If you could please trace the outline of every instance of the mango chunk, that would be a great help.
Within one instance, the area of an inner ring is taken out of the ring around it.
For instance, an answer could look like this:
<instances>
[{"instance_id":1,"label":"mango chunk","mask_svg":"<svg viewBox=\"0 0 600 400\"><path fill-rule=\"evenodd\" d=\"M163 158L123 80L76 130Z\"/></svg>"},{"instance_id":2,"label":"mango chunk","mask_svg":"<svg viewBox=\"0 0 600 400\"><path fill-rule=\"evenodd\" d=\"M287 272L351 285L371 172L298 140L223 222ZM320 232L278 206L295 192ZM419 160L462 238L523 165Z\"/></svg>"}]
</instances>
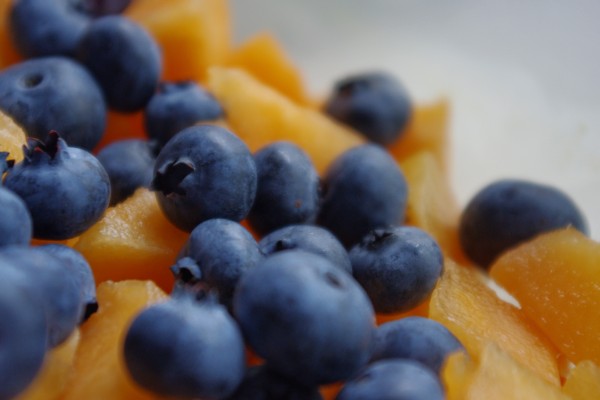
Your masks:
<instances>
[{"instance_id":1,"label":"mango chunk","mask_svg":"<svg viewBox=\"0 0 600 400\"><path fill-rule=\"evenodd\" d=\"M591 361L587 360L579 363L569 374L563 388L563 392L574 400L595 400L600 399L600 367Z\"/></svg>"},{"instance_id":2,"label":"mango chunk","mask_svg":"<svg viewBox=\"0 0 600 400\"><path fill-rule=\"evenodd\" d=\"M74 373L61 400L107 400L143 400L156 398L139 387L130 379L122 358L122 349L125 333L133 318L144 308L166 298L166 294L150 281L123 281L121 282L107 282L100 284L97 290L97 297L100 308L81 328L81 340L79 348L76 354Z\"/></svg>"},{"instance_id":3,"label":"mango chunk","mask_svg":"<svg viewBox=\"0 0 600 400\"><path fill-rule=\"evenodd\" d=\"M124 14L147 29L155 39L162 51L164 62L162 80L195 80L199 82L205 80L207 68L212 65L221 64L225 61L230 51L231 43L231 29L229 8L226 0L136 0L125 10Z\"/></svg>"},{"instance_id":4,"label":"mango chunk","mask_svg":"<svg viewBox=\"0 0 600 400\"><path fill-rule=\"evenodd\" d=\"M176 259L178 253L187 239L188 234L179 230L170 223L163 214L155 198L155 194L143 188L135 192L133 196L121 203L108 209L102 219L80 236L79 240L74 247L84 255L90 264L97 283L108 280L141 279L151 279L167 292L171 290L174 280L169 269Z\"/></svg>"},{"instance_id":5,"label":"mango chunk","mask_svg":"<svg viewBox=\"0 0 600 400\"><path fill-rule=\"evenodd\" d=\"M12 159L18 162L24 158L23 147L27 142L27 137L23 129L10 117L4 113L0 111L0 152L8 152L9 154L8 159Z\"/></svg>"},{"instance_id":6,"label":"mango chunk","mask_svg":"<svg viewBox=\"0 0 600 400\"><path fill-rule=\"evenodd\" d=\"M447 400L479 400L483 399L490 400L530 400L534 399L555 400L569 400L568 396L562 393L558 387L549 383L524 366L517 362L493 343L487 341L482 349L479 359L473 359L464 353L456 353L450 356L444 368L442 375L447 388Z\"/></svg>"},{"instance_id":7,"label":"mango chunk","mask_svg":"<svg viewBox=\"0 0 600 400\"><path fill-rule=\"evenodd\" d=\"M498 298L494 292L486 285L480 271L474 268L460 266L448 259L444 265L445 270L432 295L430 302L429 317L445 325L461 342L473 358L478 359L483 354L485 342L492 342L524 366L551 384L558 386L560 382L557 360L558 351L537 329L518 308Z\"/></svg>"},{"instance_id":8,"label":"mango chunk","mask_svg":"<svg viewBox=\"0 0 600 400\"><path fill-rule=\"evenodd\" d=\"M600 244L590 239L575 229L567 228L544 234L507 252L496 261L490 270L491 276L519 301L524 312L571 361L576 363L585 360L591 360L596 363L600 363L600 288Z\"/></svg>"},{"instance_id":9,"label":"mango chunk","mask_svg":"<svg viewBox=\"0 0 600 400\"><path fill-rule=\"evenodd\" d=\"M9 21L9 12L14 0L0 0L0 70L23 60L23 58L17 50L14 44L8 27Z\"/></svg>"},{"instance_id":10,"label":"mango chunk","mask_svg":"<svg viewBox=\"0 0 600 400\"><path fill-rule=\"evenodd\" d=\"M209 72L208 87L220 102L225 111L227 122L232 129L248 146L253 152L276 140L287 140L295 143L305 150L313 162L318 172L322 173L335 158L348 149L364 143L364 139L356 132L339 124L316 110L298 105L284 95L264 84L244 70L232 68L212 67Z\"/></svg>"}]
</instances>

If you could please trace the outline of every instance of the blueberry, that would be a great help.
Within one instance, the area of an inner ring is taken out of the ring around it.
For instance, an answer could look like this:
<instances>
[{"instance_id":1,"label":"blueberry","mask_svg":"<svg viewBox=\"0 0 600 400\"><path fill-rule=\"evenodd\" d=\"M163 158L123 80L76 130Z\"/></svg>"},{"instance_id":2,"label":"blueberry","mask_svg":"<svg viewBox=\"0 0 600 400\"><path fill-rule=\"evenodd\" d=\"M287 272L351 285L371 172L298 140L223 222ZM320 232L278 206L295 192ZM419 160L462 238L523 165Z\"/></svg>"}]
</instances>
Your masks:
<instances>
[{"instance_id":1,"label":"blueberry","mask_svg":"<svg viewBox=\"0 0 600 400\"><path fill-rule=\"evenodd\" d=\"M162 58L157 44L147 31L133 21L121 16L107 16L95 19L84 33L77 50L77 58L90 70L102 89L109 107L115 110L123 112L131 112L139 110L146 106L155 91L159 81L162 67Z\"/></svg>"},{"instance_id":2,"label":"blueberry","mask_svg":"<svg viewBox=\"0 0 600 400\"><path fill-rule=\"evenodd\" d=\"M200 281L206 284L208 288L216 289L222 303L230 307L234 290L240 277L248 270L256 266L263 257L255 240L249 232L240 224L229 220L221 219L210 219L198 225L191 233L184 247L180 253L180 257L188 257L194 260L199 268Z\"/></svg>"},{"instance_id":3,"label":"blueberry","mask_svg":"<svg viewBox=\"0 0 600 400\"><path fill-rule=\"evenodd\" d=\"M282 251L295 249L310 252L325 257L333 264L350 273L353 271L348 253L335 236L325 229L317 226L307 225L292 225L279 229L262 238L259 244L262 254L269 255Z\"/></svg>"},{"instance_id":4,"label":"blueberry","mask_svg":"<svg viewBox=\"0 0 600 400\"><path fill-rule=\"evenodd\" d=\"M539 234L563 227L571 226L587 234L587 222L575 203L564 193L557 188L529 181L508 179L493 182L479 191L468 203L461 216L459 228L460 241L467 256L479 266L486 268L504 251L534 237Z\"/></svg>"},{"instance_id":5,"label":"blueberry","mask_svg":"<svg viewBox=\"0 0 600 400\"><path fill-rule=\"evenodd\" d=\"M164 396L211 399L222 398L231 394L243 379L245 368L245 350L242 336L235 322L221 305L208 300L199 303L186 296L182 296L148 307L135 318L126 335L124 346L124 357L126 365L133 379L142 387Z\"/></svg>"},{"instance_id":6,"label":"blueberry","mask_svg":"<svg viewBox=\"0 0 600 400\"><path fill-rule=\"evenodd\" d=\"M33 220L33 237L43 239L62 240L74 237L82 233L100 219L108 205L110 196L110 182L105 170L95 157L86 151L73 147L69 147L54 131L45 143L31 138L25 152L25 158L12 169L5 177L5 186L19 195L25 202Z\"/></svg>"},{"instance_id":7,"label":"blueberry","mask_svg":"<svg viewBox=\"0 0 600 400\"><path fill-rule=\"evenodd\" d=\"M255 366L248 369L242 382L231 396L224 400L323 400L317 387L306 387L298 384L278 374L267 366L263 364L259 366Z\"/></svg>"},{"instance_id":8,"label":"blueberry","mask_svg":"<svg viewBox=\"0 0 600 400\"><path fill-rule=\"evenodd\" d=\"M157 142L161 148L166 142L178 132L199 122L209 122L217 120L223 117L223 109L213 96L195 82L191 81L182 81L178 82L164 82L159 84L157 92L153 95L146 107L144 113L145 128L149 137Z\"/></svg>"},{"instance_id":9,"label":"blueberry","mask_svg":"<svg viewBox=\"0 0 600 400\"><path fill-rule=\"evenodd\" d=\"M9 14L9 31L16 47L25 58L58 55L73 56L76 48L85 30L91 21L91 17L76 6L83 1L63 0L19 0L15 2Z\"/></svg>"},{"instance_id":10,"label":"blueberry","mask_svg":"<svg viewBox=\"0 0 600 400\"><path fill-rule=\"evenodd\" d=\"M45 140L49 132L53 130L59 131L64 139L72 146L92 150L102 137L106 124L106 107L101 90L88 71L76 62L63 57L47 57L27 61L14 65L0 72L0 108L14 119L26 132L28 136Z\"/></svg>"},{"instance_id":11,"label":"blueberry","mask_svg":"<svg viewBox=\"0 0 600 400\"><path fill-rule=\"evenodd\" d=\"M3 268L12 268L22 274L23 281L28 281L30 286L29 290L38 293L42 301L39 305L45 312L48 329L48 347L54 347L64 342L75 329L81 320L84 313L84 304L82 292L77 277L73 275L60 259L38 248L22 246L8 246L0 249L0 262Z\"/></svg>"},{"instance_id":12,"label":"blueberry","mask_svg":"<svg viewBox=\"0 0 600 400\"><path fill-rule=\"evenodd\" d=\"M123 12L130 4L134 0L72 0L76 8L87 14L91 16L100 16L118 14Z\"/></svg>"},{"instance_id":13,"label":"blueberry","mask_svg":"<svg viewBox=\"0 0 600 400\"><path fill-rule=\"evenodd\" d=\"M255 202L248 216L248 220L253 230L260 235L264 235L277 229L292 224L310 223L315 221L319 203L319 178L311 160L305 152L294 144L287 142L275 142L259 150L254 156L257 170L258 182Z\"/></svg>"},{"instance_id":14,"label":"blueberry","mask_svg":"<svg viewBox=\"0 0 600 400\"><path fill-rule=\"evenodd\" d=\"M371 141L383 145L387 145L397 140L405 130L412 113L412 106L411 101L405 89L392 75L381 72L371 72L348 77L336 83L333 93L327 101L325 108L326 113L341 122L350 126L361 133Z\"/></svg>"},{"instance_id":15,"label":"blueberry","mask_svg":"<svg viewBox=\"0 0 600 400\"><path fill-rule=\"evenodd\" d=\"M82 318L82 323L86 320L99 309L96 297L96 286L94 276L91 267L83 255L73 248L60 244L48 244L37 247L38 249L46 252L60 259L64 266L76 281L77 285L80 289L85 309Z\"/></svg>"},{"instance_id":16,"label":"blueberry","mask_svg":"<svg viewBox=\"0 0 600 400\"><path fill-rule=\"evenodd\" d=\"M160 207L171 222L182 230L190 232L203 221L214 218L221 218L239 221L245 218L253 203L256 190L256 169L252 156L247 147L240 139L226 129L216 126L203 125L186 128L170 140L160 151L155 164L153 181L151 186L155 190Z\"/></svg>"},{"instance_id":17,"label":"blueberry","mask_svg":"<svg viewBox=\"0 0 600 400\"><path fill-rule=\"evenodd\" d=\"M11 191L0 185L0 247L11 245L25 245L29 244L32 238L33 223L29 212L26 205L21 198ZM7 160L8 152L0 152L0 175L2 175L13 167L15 160Z\"/></svg>"},{"instance_id":18,"label":"blueberry","mask_svg":"<svg viewBox=\"0 0 600 400\"><path fill-rule=\"evenodd\" d=\"M361 243L353 247L349 253L354 277L363 287L368 294L377 312L382 313L395 313L407 311L415 307L427 299L441 274L443 267L443 257L437 242L428 234L419 228L406 226L386 229L378 229L371 232L365 237Z\"/></svg>"},{"instance_id":19,"label":"blueberry","mask_svg":"<svg viewBox=\"0 0 600 400\"><path fill-rule=\"evenodd\" d=\"M345 384L337 395L336 400L365 400L369 399L386 400L441 400L445 399L443 387L438 377L430 370L419 363L409 360L384 360L372 364L359 375Z\"/></svg>"},{"instance_id":20,"label":"blueberry","mask_svg":"<svg viewBox=\"0 0 600 400\"><path fill-rule=\"evenodd\" d=\"M0 322L0 381L0 399L11 399L28 387L37 375L43 363L46 350L46 336L47 332L46 317L41 306L43 302L19 274L11 273L11 269L0 259Z\"/></svg>"},{"instance_id":21,"label":"blueberry","mask_svg":"<svg viewBox=\"0 0 600 400\"><path fill-rule=\"evenodd\" d=\"M370 144L356 147L344 153L335 160L329 168L323 181L323 201L318 218L318 223L333 232L347 249L357 243L369 232L374 229L398 225L404 221L408 192L407 185L403 173L396 162L384 149L377 145Z\"/></svg>"},{"instance_id":22,"label":"blueberry","mask_svg":"<svg viewBox=\"0 0 600 400\"><path fill-rule=\"evenodd\" d=\"M152 180L155 157L154 152L154 145L147 141L138 139L129 139L112 142L97 153L96 157L103 166L109 176L111 189L110 207L121 202L133 194L138 188L145 187L149 187Z\"/></svg>"},{"instance_id":23,"label":"blueberry","mask_svg":"<svg viewBox=\"0 0 600 400\"><path fill-rule=\"evenodd\" d=\"M371 360L375 361L383 359L410 359L421 363L439 375L447 356L456 351L465 350L460 341L444 326L430 318L416 317L408 317L382 324L377 328L373 353Z\"/></svg>"},{"instance_id":24,"label":"blueberry","mask_svg":"<svg viewBox=\"0 0 600 400\"><path fill-rule=\"evenodd\" d=\"M280 374L305 386L324 384L346 379L356 373L365 365L371 353L374 334L374 312L366 294L351 276L321 256L297 250L291 250L278 253L268 257L255 268L248 270L239 281L234 297L234 312L249 346Z\"/></svg>"}]
</instances>

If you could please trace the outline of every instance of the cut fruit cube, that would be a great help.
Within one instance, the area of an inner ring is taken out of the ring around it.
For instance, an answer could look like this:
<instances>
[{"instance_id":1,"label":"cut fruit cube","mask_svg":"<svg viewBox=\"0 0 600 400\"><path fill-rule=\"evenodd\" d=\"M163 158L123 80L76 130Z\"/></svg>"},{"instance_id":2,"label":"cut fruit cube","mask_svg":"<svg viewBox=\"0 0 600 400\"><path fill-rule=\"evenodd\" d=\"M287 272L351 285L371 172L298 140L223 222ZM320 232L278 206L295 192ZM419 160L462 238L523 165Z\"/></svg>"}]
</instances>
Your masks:
<instances>
[{"instance_id":1,"label":"cut fruit cube","mask_svg":"<svg viewBox=\"0 0 600 400\"><path fill-rule=\"evenodd\" d=\"M17 50L14 44L10 33L9 24L9 12L14 0L0 0L0 70L23 60L23 58Z\"/></svg>"},{"instance_id":2,"label":"cut fruit cube","mask_svg":"<svg viewBox=\"0 0 600 400\"><path fill-rule=\"evenodd\" d=\"M11 117L0 111L0 152L8 152L9 154L8 159L12 159L18 162L24 158L23 147L27 142L27 137L24 131Z\"/></svg>"},{"instance_id":3,"label":"cut fruit cube","mask_svg":"<svg viewBox=\"0 0 600 400\"><path fill-rule=\"evenodd\" d=\"M563 393L571 397L572 400L595 400L600 399L600 367L591 361L587 360L579 363L575 368L571 370L563 387Z\"/></svg>"}]
</instances>

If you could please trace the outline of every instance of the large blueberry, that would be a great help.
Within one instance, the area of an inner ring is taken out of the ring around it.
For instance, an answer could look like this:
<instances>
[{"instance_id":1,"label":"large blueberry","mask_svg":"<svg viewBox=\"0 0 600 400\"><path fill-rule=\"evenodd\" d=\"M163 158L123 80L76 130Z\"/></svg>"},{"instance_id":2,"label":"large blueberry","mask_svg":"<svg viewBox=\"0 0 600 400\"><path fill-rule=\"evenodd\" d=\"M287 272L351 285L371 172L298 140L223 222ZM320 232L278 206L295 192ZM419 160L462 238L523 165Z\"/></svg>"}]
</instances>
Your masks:
<instances>
[{"instance_id":1,"label":"large blueberry","mask_svg":"<svg viewBox=\"0 0 600 400\"><path fill-rule=\"evenodd\" d=\"M155 91L159 81L162 67L162 58L157 44L147 31L127 17L110 15L94 20L85 32L78 46L77 57L91 72L96 79L102 89L109 107L117 111L128 112L140 110L145 107Z\"/></svg>"},{"instance_id":2,"label":"large blueberry","mask_svg":"<svg viewBox=\"0 0 600 400\"><path fill-rule=\"evenodd\" d=\"M252 227L258 234L263 235L288 225L295 224L310 223L315 221L319 204L319 178L311 160L305 152L295 144L288 142L275 142L263 148L254 154L258 177L258 183L255 202L248 216L248 220Z\"/></svg>"},{"instance_id":3,"label":"large blueberry","mask_svg":"<svg viewBox=\"0 0 600 400\"><path fill-rule=\"evenodd\" d=\"M110 196L110 184L108 176L99 161L88 152L74 147L69 147L54 131L45 143L34 139L29 139L29 145L25 150L25 158L6 174L5 186L19 195L25 202L33 220L33 236L37 238L59 240L69 239L82 233L100 219L108 205Z\"/></svg>"},{"instance_id":4,"label":"large blueberry","mask_svg":"<svg viewBox=\"0 0 600 400\"><path fill-rule=\"evenodd\" d=\"M350 252L353 274L356 279L363 287L368 294L377 312L382 313L395 313L407 311L422 303L431 293L443 270L443 258L442 253L437 243L431 236L421 229L414 227L403 226L394 228L374 230L367 235L360 244L355 245Z\"/></svg>"},{"instance_id":5,"label":"large blueberry","mask_svg":"<svg viewBox=\"0 0 600 400\"><path fill-rule=\"evenodd\" d=\"M200 304L183 294L164 302L151 306L140 313L133 321L126 335L124 346L124 357L126 365L132 377L140 386L164 396L186 398L220 399L231 394L243 379L245 368L245 350L242 336L236 323L229 315L225 308L209 299Z\"/></svg>"},{"instance_id":6,"label":"large blueberry","mask_svg":"<svg viewBox=\"0 0 600 400\"><path fill-rule=\"evenodd\" d=\"M263 254L268 255L287 250L302 250L322 256L326 258L335 265L350 273L352 272L352 268L349 256L346 250L333 234L321 227L310 225L290 225L272 232L260 240L259 245Z\"/></svg>"},{"instance_id":7,"label":"large blueberry","mask_svg":"<svg viewBox=\"0 0 600 400\"><path fill-rule=\"evenodd\" d=\"M504 251L541 233L564 227L571 226L585 233L588 231L586 219L571 198L557 188L529 181L510 179L493 182L479 191L469 202L463 211L459 227L460 241L467 256L477 264L487 268Z\"/></svg>"},{"instance_id":8,"label":"large blueberry","mask_svg":"<svg viewBox=\"0 0 600 400\"><path fill-rule=\"evenodd\" d=\"M32 238L33 223L29 212L26 205L21 198L11 191L0 185L0 247L10 245L25 245L29 244ZM14 165L14 160L6 160L8 153L4 152L0 152L0 175L6 172Z\"/></svg>"},{"instance_id":9,"label":"large blueberry","mask_svg":"<svg viewBox=\"0 0 600 400\"><path fill-rule=\"evenodd\" d=\"M348 77L336 83L334 90L325 106L326 113L339 121L352 127L372 141L384 145L394 142L402 135L412 114L412 104L407 92L397 79L388 73L378 72L371 72Z\"/></svg>"},{"instance_id":10,"label":"large blueberry","mask_svg":"<svg viewBox=\"0 0 600 400\"><path fill-rule=\"evenodd\" d=\"M0 72L0 108L21 125L29 136L45 140L51 130L60 131L62 137L72 146L92 150L102 137L106 124L106 107L101 90L90 74L79 63L63 57L47 57L27 61L14 65Z\"/></svg>"},{"instance_id":11,"label":"large blueberry","mask_svg":"<svg viewBox=\"0 0 600 400\"><path fill-rule=\"evenodd\" d=\"M374 229L398 225L404 221L408 194L408 189L403 173L396 162L382 147L372 144L357 147L347 151L337 158L328 169L323 184L323 201L318 218L318 223L333 232L344 245L348 248L357 243L369 232Z\"/></svg>"},{"instance_id":12,"label":"large blueberry","mask_svg":"<svg viewBox=\"0 0 600 400\"><path fill-rule=\"evenodd\" d=\"M255 165L247 146L236 136L224 128L210 125L202 125L186 128L170 140L161 150L156 160L152 185L156 193L160 207L171 222L182 230L191 231L203 221L214 218L222 218L239 221L245 218L251 207L255 197L257 178Z\"/></svg>"},{"instance_id":13,"label":"large blueberry","mask_svg":"<svg viewBox=\"0 0 600 400\"><path fill-rule=\"evenodd\" d=\"M366 294L351 276L321 256L298 250L291 250L278 253L268 257L255 268L247 271L240 280L234 296L234 313L248 343L274 370L292 380L308 386L329 383L350 378L365 365L371 353L374 334L374 312Z\"/></svg>"},{"instance_id":14,"label":"large blueberry","mask_svg":"<svg viewBox=\"0 0 600 400\"><path fill-rule=\"evenodd\" d=\"M109 177L111 186L111 191L110 206L114 205L124 200L133 194L135 190L141 187L149 187L152 180L155 157L154 152L154 145L147 141L138 139L128 139L113 142L102 149L96 156L105 169Z\"/></svg>"},{"instance_id":15,"label":"large blueberry","mask_svg":"<svg viewBox=\"0 0 600 400\"><path fill-rule=\"evenodd\" d=\"M200 122L209 122L217 120L223 116L223 109L214 97L194 81L182 81L180 82L164 82L158 85L158 89L152 97L144 110L145 129L149 137L157 142L159 146L163 146L172 137L181 130Z\"/></svg>"}]
</instances>

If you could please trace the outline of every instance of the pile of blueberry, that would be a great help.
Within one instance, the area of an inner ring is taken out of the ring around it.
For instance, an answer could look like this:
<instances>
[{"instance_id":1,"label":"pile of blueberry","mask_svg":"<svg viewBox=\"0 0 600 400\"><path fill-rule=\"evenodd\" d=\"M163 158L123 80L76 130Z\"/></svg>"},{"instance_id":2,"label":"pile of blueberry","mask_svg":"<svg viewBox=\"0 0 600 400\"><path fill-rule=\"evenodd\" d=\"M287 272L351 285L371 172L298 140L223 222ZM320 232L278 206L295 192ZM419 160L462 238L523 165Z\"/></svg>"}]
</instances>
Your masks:
<instances>
[{"instance_id":1,"label":"pile of blueberry","mask_svg":"<svg viewBox=\"0 0 600 400\"><path fill-rule=\"evenodd\" d=\"M406 398L435 400L445 397L439 374L446 355L463 347L445 327L424 317L405 318L376 327L374 313L398 313L412 309L427 300L443 270L443 254L433 237L418 228L403 226L409 189L399 165L382 147L398 139L411 115L411 105L405 90L389 75L379 72L353 76L337 84L324 112L364 134L371 142L343 153L320 179L309 157L295 144L277 141L253 154L235 134L222 127L197 123L221 119L225 112L211 95L194 82L160 82L161 51L149 34L120 14L130 1L54 0L17 0L10 13L10 26L17 48L28 60L0 72L0 108L22 125L29 137L23 161L13 166L5 153L0 159L4 185L0 191L0 399L11 399L28 385L39 370L47 350L60 344L97 309L93 275L85 259L73 249L59 245L29 247L32 238L62 240L77 236L99 220L108 206L121 202L142 186L153 190L167 219L190 235L172 268L176 281L169 300L144 310L132 323L122 349L130 375L140 385L164 396L211 399L320 399L320 385L344 381L337 400ZM488 188L474 199L463 215L460 235L468 255L486 267L500 251L539 232L570 224L585 231L585 221L573 203L559 191L519 181L505 181ZM107 109L117 112L144 111L148 140L119 140L92 155L105 130ZM247 348L263 360L260 366L246 367ZM245 219L260 238L259 242L239 223Z\"/></svg>"}]
</instances>

